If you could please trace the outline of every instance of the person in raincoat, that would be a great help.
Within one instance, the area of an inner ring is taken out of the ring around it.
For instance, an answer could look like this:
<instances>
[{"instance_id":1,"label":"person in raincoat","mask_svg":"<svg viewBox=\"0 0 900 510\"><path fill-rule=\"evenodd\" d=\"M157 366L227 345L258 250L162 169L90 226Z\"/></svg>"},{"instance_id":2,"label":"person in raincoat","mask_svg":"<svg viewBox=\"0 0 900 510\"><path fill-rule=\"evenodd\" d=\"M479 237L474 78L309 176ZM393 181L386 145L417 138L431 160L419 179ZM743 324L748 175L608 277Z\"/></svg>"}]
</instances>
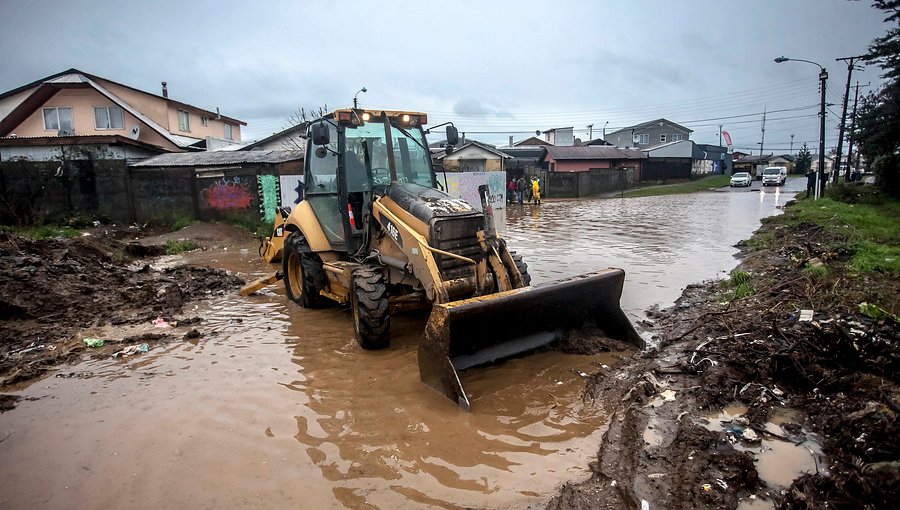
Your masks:
<instances>
[{"instance_id":1,"label":"person in raincoat","mask_svg":"<svg viewBox=\"0 0 900 510\"><path fill-rule=\"evenodd\" d=\"M534 204L539 205L541 204L541 200L539 180L536 176L531 176L531 182L532 200Z\"/></svg>"}]
</instances>

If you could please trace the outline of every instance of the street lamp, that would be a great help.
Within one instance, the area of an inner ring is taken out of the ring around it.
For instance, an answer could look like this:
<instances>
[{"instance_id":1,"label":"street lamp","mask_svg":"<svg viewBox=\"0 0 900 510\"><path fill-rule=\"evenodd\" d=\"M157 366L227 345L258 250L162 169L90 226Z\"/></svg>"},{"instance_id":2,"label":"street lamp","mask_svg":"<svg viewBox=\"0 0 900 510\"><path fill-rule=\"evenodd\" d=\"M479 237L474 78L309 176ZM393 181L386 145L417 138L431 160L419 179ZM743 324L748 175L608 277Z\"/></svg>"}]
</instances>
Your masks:
<instances>
[{"instance_id":1,"label":"street lamp","mask_svg":"<svg viewBox=\"0 0 900 510\"><path fill-rule=\"evenodd\" d=\"M790 61L804 62L818 66L820 70L819 78L821 99L820 104L820 125L819 148L819 167L817 173L815 199L822 198L824 192L825 178L824 168L825 164L825 110L826 104L825 100L827 73L826 69L821 65L812 61L802 59L788 58L782 56L774 59L774 62L779 63Z\"/></svg>"},{"instance_id":2,"label":"street lamp","mask_svg":"<svg viewBox=\"0 0 900 510\"><path fill-rule=\"evenodd\" d=\"M366 93L367 91L366 87L362 87L354 96L353 101L353 108L357 110L357 97L359 93Z\"/></svg>"}]
</instances>

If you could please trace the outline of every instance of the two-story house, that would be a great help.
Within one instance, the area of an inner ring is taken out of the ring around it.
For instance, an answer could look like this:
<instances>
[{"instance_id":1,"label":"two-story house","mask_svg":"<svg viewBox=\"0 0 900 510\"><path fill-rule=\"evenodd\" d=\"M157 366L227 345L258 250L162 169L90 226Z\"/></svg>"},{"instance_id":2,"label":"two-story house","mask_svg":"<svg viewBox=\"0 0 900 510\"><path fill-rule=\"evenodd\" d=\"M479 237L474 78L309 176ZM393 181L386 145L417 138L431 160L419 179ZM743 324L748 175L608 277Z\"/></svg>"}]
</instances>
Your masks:
<instances>
[{"instance_id":1,"label":"two-story house","mask_svg":"<svg viewBox=\"0 0 900 510\"><path fill-rule=\"evenodd\" d=\"M165 82L160 96L74 69L70 69L0 94L0 138L45 139L48 143L59 144L58 138L87 137L114 140L118 137L153 146L167 152L209 149L241 141L241 126L246 126L245 122L169 98Z\"/></svg>"},{"instance_id":2,"label":"two-story house","mask_svg":"<svg viewBox=\"0 0 900 510\"><path fill-rule=\"evenodd\" d=\"M663 118L627 127L607 134L605 140L612 145L622 148L635 148L644 150L665 144L689 139L692 130Z\"/></svg>"}]
</instances>

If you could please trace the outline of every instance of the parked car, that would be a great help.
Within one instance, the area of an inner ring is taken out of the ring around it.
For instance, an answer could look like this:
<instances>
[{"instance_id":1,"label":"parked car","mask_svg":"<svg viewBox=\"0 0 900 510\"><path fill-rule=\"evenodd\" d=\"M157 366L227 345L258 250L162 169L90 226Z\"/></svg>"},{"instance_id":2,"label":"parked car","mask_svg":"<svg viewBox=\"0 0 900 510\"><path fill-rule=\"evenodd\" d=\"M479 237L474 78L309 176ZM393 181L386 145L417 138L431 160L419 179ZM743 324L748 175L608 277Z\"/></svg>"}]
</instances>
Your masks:
<instances>
[{"instance_id":1,"label":"parked car","mask_svg":"<svg viewBox=\"0 0 900 510\"><path fill-rule=\"evenodd\" d=\"M750 187L752 182L752 178L748 172L738 172L733 174L730 181L730 186L732 187L741 186L746 187Z\"/></svg>"},{"instance_id":2,"label":"parked car","mask_svg":"<svg viewBox=\"0 0 900 510\"><path fill-rule=\"evenodd\" d=\"M772 185L781 186L785 184L787 173L786 167L768 167L763 170L762 185L765 186Z\"/></svg>"}]
</instances>

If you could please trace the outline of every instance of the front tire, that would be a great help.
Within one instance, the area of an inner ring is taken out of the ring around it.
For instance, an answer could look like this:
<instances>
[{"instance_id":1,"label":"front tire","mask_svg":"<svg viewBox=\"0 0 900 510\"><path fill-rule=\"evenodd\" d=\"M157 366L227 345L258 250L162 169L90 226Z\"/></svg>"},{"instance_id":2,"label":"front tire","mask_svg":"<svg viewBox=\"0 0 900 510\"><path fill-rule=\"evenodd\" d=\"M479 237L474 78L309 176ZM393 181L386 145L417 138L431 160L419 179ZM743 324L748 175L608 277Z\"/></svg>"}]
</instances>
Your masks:
<instances>
[{"instance_id":1,"label":"front tire","mask_svg":"<svg viewBox=\"0 0 900 510\"><path fill-rule=\"evenodd\" d=\"M285 241L282 262L283 276L287 298L305 308L318 308L325 305L325 299L319 293L326 278L322 266L321 259L315 254L309 252L306 241L299 232L293 232Z\"/></svg>"},{"instance_id":2,"label":"front tire","mask_svg":"<svg viewBox=\"0 0 900 510\"><path fill-rule=\"evenodd\" d=\"M362 267L355 270L352 277L350 293L354 327L356 339L360 346L367 350L380 349L387 347L390 341L390 321L388 293L384 274L380 269L369 267Z\"/></svg>"},{"instance_id":3,"label":"front tire","mask_svg":"<svg viewBox=\"0 0 900 510\"><path fill-rule=\"evenodd\" d=\"M528 265L524 261L522 256L515 253L511 251L511 255L516 266L522 277L523 282L525 286L529 286L531 281L531 277L528 271Z\"/></svg>"}]
</instances>

